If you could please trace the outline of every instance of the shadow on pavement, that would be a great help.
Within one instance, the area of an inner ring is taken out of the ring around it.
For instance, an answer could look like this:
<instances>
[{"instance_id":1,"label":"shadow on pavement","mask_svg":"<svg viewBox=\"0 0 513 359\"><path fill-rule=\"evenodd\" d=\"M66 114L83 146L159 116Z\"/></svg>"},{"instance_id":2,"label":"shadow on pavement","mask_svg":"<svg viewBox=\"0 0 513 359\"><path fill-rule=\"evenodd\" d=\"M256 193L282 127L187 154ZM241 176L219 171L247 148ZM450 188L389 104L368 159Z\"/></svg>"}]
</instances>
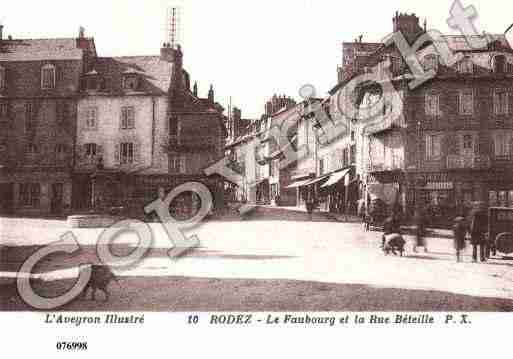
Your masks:
<instances>
[{"instance_id":1,"label":"shadow on pavement","mask_svg":"<svg viewBox=\"0 0 513 359\"><path fill-rule=\"evenodd\" d=\"M62 311L414 311L495 311L508 312L513 311L513 300L472 296L440 291L381 287L362 284L347 284L281 279L237 279L182 277L172 276L170 277L120 277L120 287L112 283L109 287L111 299L107 302L103 302L103 293L99 294L99 301L79 298L61 308ZM4 287L0 289L0 310L8 311L19 310L33 310L18 297L15 286ZM70 279L45 283L37 289L40 294L46 296L53 296L72 286L74 281Z\"/></svg>"}]
</instances>

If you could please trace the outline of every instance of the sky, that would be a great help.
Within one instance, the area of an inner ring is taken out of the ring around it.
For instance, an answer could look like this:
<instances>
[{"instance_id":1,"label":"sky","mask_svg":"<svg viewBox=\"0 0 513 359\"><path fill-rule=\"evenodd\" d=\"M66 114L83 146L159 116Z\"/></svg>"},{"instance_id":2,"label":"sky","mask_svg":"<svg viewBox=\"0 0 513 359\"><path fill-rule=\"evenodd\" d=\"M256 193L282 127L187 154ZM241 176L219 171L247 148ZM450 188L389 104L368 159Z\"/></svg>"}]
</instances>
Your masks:
<instances>
[{"instance_id":1,"label":"sky","mask_svg":"<svg viewBox=\"0 0 513 359\"><path fill-rule=\"evenodd\" d=\"M166 36L166 9L172 5L180 5L182 12L180 29L184 56L184 66L190 74L192 82L197 81L200 95L206 97L209 85L213 83L217 101L227 108L231 96L232 105L241 108L244 118L257 118L262 114L266 100L274 94L290 96L298 100L300 87L308 83L315 87L317 96L324 96L337 82L337 67L342 61L341 43L363 35L363 41L378 41L392 31L392 19L396 11L414 13L421 18L421 24L427 18L428 28L447 33L453 33L446 23L453 0L437 0L423 1L401 0L374 1L322 0L262 0L258 1L240 0L98 0L76 1L49 0L41 1L15 0L0 8L0 20L4 26L4 36L11 35L16 38L76 37L80 25L86 29L86 36L94 36L98 54L104 56L158 55ZM479 30L502 34L513 21L513 3L496 0L462 0L463 6L474 5L478 13L475 23ZM513 29L508 38L513 44Z\"/></svg>"}]
</instances>

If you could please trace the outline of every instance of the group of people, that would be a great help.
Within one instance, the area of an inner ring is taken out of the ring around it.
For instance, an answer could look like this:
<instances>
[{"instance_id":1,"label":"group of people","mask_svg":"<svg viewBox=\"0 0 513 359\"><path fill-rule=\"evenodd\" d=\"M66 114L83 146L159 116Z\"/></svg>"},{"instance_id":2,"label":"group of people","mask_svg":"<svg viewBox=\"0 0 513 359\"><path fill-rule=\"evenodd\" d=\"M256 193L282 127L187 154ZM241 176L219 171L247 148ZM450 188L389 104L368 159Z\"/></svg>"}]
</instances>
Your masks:
<instances>
[{"instance_id":1,"label":"group of people","mask_svg":"<svg viewBox=\"0 0 513 359\"><path fill-rule=\"evenodd\" d=\"M467 237L472 245L472 257L474 262L480 261L484 262L490 257L491 247L487 237L488 227L488 214L485 208L479 207L474 210L469 217L469 221L461 216L456 217L452 226L454 245L457 263L461 261L461 255L466 246ZM414 236L415 240L412 251L417 252L418 247L423 247L425 252L428 252L427 242L425 238L426 230L426 224L425 217L421 210L416 210L414 217ZM401 233L400 218L399 214L394 213L383 222L383 228L382 247L385 243L385 236L392 233ZM369 224L364 221L365 230Z\"/></svg>"}]
</instances>

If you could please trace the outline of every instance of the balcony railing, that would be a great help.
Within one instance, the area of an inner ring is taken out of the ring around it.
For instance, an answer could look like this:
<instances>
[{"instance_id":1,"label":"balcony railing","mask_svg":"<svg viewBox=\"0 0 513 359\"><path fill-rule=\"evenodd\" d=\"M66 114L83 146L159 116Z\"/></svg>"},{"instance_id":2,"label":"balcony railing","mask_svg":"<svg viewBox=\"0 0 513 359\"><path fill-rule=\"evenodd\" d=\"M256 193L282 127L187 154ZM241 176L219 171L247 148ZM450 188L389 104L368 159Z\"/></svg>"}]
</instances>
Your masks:
<instances>
[{"instance_id":1,"label":"balcony railing","mask_svg":"<svg viewBox=\"0 0 513 359\"><path fill-rule=\"evenodd\" d=\"M483 155L447 155L447 169L485 169L490 168L491 164L490 157Z\"/></svg>"}]
</instances>

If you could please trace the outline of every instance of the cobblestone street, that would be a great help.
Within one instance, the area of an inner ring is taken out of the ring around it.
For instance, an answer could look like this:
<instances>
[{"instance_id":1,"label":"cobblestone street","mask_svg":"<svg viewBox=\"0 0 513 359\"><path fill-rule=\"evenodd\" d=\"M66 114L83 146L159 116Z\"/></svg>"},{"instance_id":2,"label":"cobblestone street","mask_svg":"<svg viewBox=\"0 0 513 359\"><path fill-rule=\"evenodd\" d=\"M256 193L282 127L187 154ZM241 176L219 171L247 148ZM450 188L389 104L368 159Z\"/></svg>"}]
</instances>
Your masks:
<instances>
[{"instance_id":1,"label":"cobblestone street","mask_svg":"<svg viewBox=\"0 0 513 359\"><path fill-rule=\"evenodd\" d=\"M305 221L304 215L290 211L290 220L267 218L256 217L246 221L214 221L208 222L190 231L199 237L201 246L173 262L167 255L170 243L159 224L151 224L156 239L147 256L139 265L128 271L117 271L121 285L110 284L111 298L108 302L77 299L63 308L69 310L299 310L363 310L368 311L389 310L444 310L513 311L513 260L496 257L485 263L472 263L468 247L462 263L456 263L449 231L434 231L428 239L428 252L413 253L409 236L406 257L386 256L379 250L380 232L363 232L360 223L341 223L317 213L312 222ZM8 246L8 269L12 271L38 246L54 241L69 229L64 221L48 220L2 219L3 243ZM42 264L38 270L42 274L43 284L37 285L42 294L52 296L70 286L77 274L77 264L98 262L94 246L101 229L73 229L83 251L71 257L65 254L53 257ZM2 305L5 310L30 309L17 296L13 285L3 278ZM126 234L116 239L117 251L127 253L137 241L134 235Z\"/></svg>"}]
</instances>

